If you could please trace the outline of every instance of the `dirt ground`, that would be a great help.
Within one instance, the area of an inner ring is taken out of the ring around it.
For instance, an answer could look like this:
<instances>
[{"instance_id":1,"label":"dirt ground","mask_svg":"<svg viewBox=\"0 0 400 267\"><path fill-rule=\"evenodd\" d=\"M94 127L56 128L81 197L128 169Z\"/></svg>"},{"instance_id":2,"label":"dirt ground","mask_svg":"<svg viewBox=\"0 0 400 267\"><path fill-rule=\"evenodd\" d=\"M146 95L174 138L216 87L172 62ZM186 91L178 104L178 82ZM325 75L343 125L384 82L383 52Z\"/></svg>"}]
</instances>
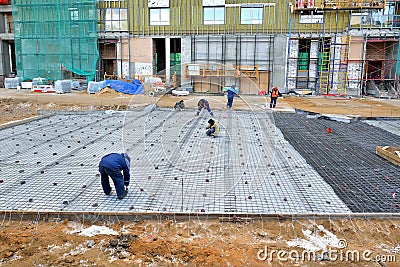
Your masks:
<instances>
[{"instance_id":1,"label":"dirt ground","mask_svg":"<svg viewBox=\"0 0 400 267\"><path fill-rule=\"evenodd\" d=\"M357 115L364 117L400 117L400 99L380 99L369 97L371 98L346 98L324 97L289 97L284 99L285 102L294 108L296 108L307 111L323 114Z\"/></svg>"},{"instance_id":2,"label":"dirt ground","mask_svg":"<svg viewBox=\"0 0 400 267\"><path fill-rule=\"evenodd\" d=\"M108 90L102 91L96 94L87 94L86 91L73 91L67 94L41 93L33 93L28 90L0 89L0 110L1 114L0 125L7 122L21 119L36 116L38 110L67 110L71 111L94 110L105 110L109 109L118 110L124 110L128 108L143 107L151 104L155 104L160 107L165 107L172 108L174 104L181 99L183 99L187 108L197 108L197 102L201 97L205 97L210 103L211 108L215 110L220 110L225 108L226 100L226 96L212 95L205 96L197 94L182 97L178 97L169 95L160 95L155 97L151 97L147 94L134 96L118 93L112 90ZM319 97L307 97L287 96L289 97L279 98L276 111L290 111L294 112L297 109L324 114L358 115L365 117L400 117L400 99L351 98ZM235 98L233 104L233 109L238 110L266 110L269 104L269 98L262 96L249 96L244 95Z\"/></svg>"},{"instance_id":3,"label":"dirt ground","mask_svg":"<svg viewBox=\"0 0 400 267\"><path fill-rule=\"evenodd\" d=\"M277 218L249 221L238 219L234 222L222 222L218 219L196 218L191 220L168 220L122 221L111 223L84 223L65 220L58 222L26 221L2 221L0 228L0 266L152 266L398 266L400 260L399 229L399 220L385 219L377 219L297 220ZM82 235L87 228L101 226L115 231L114 236L100 231L93 236ZM316 252L309 257L303 252L305 248ZM322 246L317 250L312 246ZM330 252L323 253L325 249Z\"/></svg>"},{"instance_id":4,"label":"dirt ground","mask_svg":"<svg viewBox=\"0 0 400 267\"><path fill-rule=\"evenodd\" d=\"M0 266L208 266L399 266L400 258L400 219L387 218L383 219L362 218L322 219L268 218L249 221L241 217L229 222L221 222L218 218L168 219L137 221L126 221L116 220L112 222L68 220L55 221L31 220L10 220L5 212L0 225ZM184 99L187 107L195 108L200 95L185 97L162 96L152 97L147 95L131 96L108 91L90 95L85 92L75 92L68 94L54 94L34 93L24 90L0 89L0 125L38 115L37 110L68 110L73 111L106 109L123 110L129 107L140 107L153 104L163 107L172 107L174 103L180 99ZM317 97L286 97L278 100L277 110L286 111L298 109L321 113L369 116L400 116L400 100L360 99L341 99ZM261 96L243 96L234 100L234 109L252 109L263 110L268 99ZM94 225L107 227L116 231L116 235L100 234L93 236L80 235L82 230ZM227 100L222 96L207 96L213 109L223 109ZM304 250L316 250L315 261L301 257ZM332 254L322 253L323 249L336 251ZM347 244L342 247L337 247L338 240ZM355 258L354 253L360 255L360 259Z\"/></svg>"}]
</instances>

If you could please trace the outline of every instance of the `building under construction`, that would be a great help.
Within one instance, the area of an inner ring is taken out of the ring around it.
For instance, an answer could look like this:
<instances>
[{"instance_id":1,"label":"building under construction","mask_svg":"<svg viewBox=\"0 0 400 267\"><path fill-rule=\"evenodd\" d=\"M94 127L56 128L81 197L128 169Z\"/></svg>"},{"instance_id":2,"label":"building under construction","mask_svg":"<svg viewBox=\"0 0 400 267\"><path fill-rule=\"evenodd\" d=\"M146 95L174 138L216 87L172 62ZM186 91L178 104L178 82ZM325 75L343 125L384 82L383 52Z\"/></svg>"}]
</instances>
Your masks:
<instances>
[{"instance_id":1,"label":"building under construction","mask_svg":"<svg viewBox=\"0 0 400 267\"><path fill-rule=\"evenodd\" d=\"M239 0L170 0L83 1L57 0L36 1L30 0L14 0L9 5L0 6L2 18L0 28L2 59L0 63L0 72L4 77L15 71L20 76L31 79L39 76L54 79L63 79L78 76L99 80L106 74L132 78L141 78L158 74L168 83L175 73L178 85L192 88L197 92L219 93L224 87L235 83L242 93L251 94L267 93L274 84L286 92L343 95L398 95L400 66L398 59L399 15L399 1L343 0L289 0L277 1Z\"/></svg>"}]
</instances>

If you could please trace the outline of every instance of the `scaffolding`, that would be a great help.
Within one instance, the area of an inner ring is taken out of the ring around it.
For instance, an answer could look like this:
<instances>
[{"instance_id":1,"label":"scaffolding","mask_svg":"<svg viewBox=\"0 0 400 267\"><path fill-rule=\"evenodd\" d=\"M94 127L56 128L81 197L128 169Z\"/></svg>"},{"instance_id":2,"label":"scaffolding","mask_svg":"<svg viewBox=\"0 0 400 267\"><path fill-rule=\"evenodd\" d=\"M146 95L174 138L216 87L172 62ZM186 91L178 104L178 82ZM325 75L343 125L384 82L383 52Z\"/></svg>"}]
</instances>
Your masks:
<instances>
[{"instance_id":1,"label":"scaffolding","mask_svg":"<svg viewBox=\"0 0 400 267\"><path fill-rule=\"evenodd\" d=\"M335 36L334 38L326 37L323 39L321 51L320 56L319 73L320 81L319 93L327 95L347 95L348 79L348 60L349 52L350 36Z\"/></svg>"},{"instance_id":2,"label":"scaffolding","mask_svg":"<svg viewBox=\"0 0 400 267\"><path fill-rule=\"evenodd\" d=\"M293 24L293 29L289 32L287 55L286 88L288 92L294 90L300 93L305 94L312 92L316 94L331 95L372 95L380 97L399 97L399 76L400 70L398 44L399 33L397 29L400 25L399 20L400 6L398 1L361 1L294 1L292 12L296 15ZM318 63L314 64L316 56ZM332 23L326 23L327 19ZM296 23L297 19L301 23Z\"/></svg>"},{"instance_id":3,"label":"scaffolding","mask_svg":"<svg viewBox=\"0 0 400 267\"><path fill-rule=\"evenodd\" d=\"M96 71L96 65L98 57L97 42L97 0L78 1L70 0L45 0L41 1L27 0L13 0L12 4L13 18L15 30L15 46L17 67L18 75L27 79L32 79L36 77L41 77L54 80L67 79L77 76L85 76L89 81L94 78Z\"/></svg>"}]
</instances>

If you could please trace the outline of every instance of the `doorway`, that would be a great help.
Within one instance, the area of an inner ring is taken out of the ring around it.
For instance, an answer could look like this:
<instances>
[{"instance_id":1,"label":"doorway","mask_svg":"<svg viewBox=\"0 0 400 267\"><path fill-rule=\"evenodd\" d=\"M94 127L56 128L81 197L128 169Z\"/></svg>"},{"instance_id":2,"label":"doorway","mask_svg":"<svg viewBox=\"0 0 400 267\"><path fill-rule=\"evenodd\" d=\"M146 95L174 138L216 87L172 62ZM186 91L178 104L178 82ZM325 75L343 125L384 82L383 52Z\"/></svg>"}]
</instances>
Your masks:
<instances>
[{"instance_id":1,"label":"doorway","mask_svg":"<svg viewBox=\"0 0 400 267\"><path fill-rule=\"evenodd\" d=\"M153 66L154 74L161 74L165 75L166 63L165 43L165 39L163 38L153 38Z\"/></svg>"}]
</instances>

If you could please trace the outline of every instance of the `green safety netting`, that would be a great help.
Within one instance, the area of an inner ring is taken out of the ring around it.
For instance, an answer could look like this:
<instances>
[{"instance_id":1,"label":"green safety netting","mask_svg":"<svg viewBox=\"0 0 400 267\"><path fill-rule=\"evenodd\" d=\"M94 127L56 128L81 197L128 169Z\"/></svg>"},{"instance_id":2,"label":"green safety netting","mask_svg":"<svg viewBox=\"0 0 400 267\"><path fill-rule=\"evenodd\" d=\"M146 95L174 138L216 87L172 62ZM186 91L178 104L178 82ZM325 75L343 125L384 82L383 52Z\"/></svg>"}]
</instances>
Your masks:
<instances>
[{"instance_id":1,"label":"green safety netting","mask_svg":"<svg viewBox=\"0 0 400 267\"><path fill-rule=\"evenodd\" d=\"M396 74L399 75L400 75L400 45L398 45L398 50L396 65Z\"/></svg>"},{"instance_id":2,"label":"green safety netting","mask_svg":"<svg viewBox=\"0 0 400 267\"><path fill-rule=\"evenodd\" d=\"M42 77L55 80L66 79L65 75L70 71L78 75L86 76L87 80L93 80L96 73L96 65L98 58L97 42L98 38L97 29L98 21L96 0L13 0L12 5L17 72L18 76L32 79L38 77Z\"/></svg>"}]
</instances>

